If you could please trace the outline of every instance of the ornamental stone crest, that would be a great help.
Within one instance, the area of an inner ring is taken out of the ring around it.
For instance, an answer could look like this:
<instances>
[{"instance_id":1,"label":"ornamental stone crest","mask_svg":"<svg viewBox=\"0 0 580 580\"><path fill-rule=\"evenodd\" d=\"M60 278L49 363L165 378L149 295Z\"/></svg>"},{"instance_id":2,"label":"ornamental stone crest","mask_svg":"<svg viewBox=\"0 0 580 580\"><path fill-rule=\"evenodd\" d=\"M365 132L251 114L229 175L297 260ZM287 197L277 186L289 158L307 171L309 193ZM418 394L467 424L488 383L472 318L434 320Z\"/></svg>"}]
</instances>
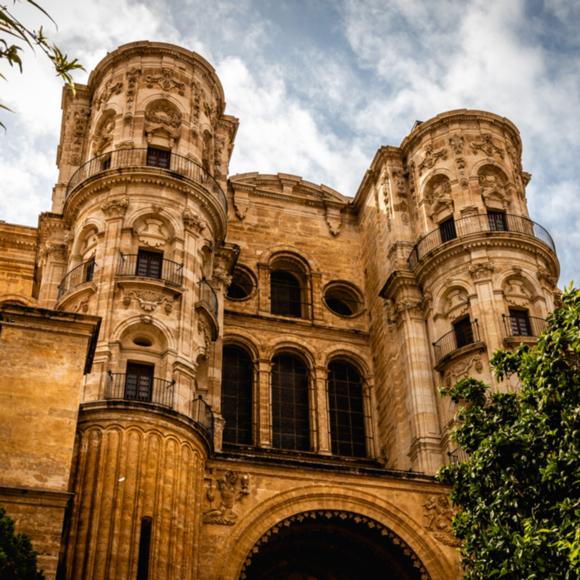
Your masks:
<instances>
[{"instance_id":1,"label":"ornamental stone crest","mask_svg":"<svg viewBox=\"0 0 580 580\"><path fill-rule=\"evenodd\" d=\"M433 534L434 537L443 544L451 546L457 546L461 543L453 536L451 520L454 514L451 506L447 497L443 495L433 495L423 504L424 510L424 527Z\"/></svg>"},{"instance_id":2,"label":"ornamental stone crest","mask_svg":"<svg viewBox=\"0 0 580 580\"><path fill-rule=\"evenodd\" d=\"M182 120L182 115L175 107L166 101L156 101L145 111L145 120L150 124L163 126L170 128L176 129L180 127Z\"/></svg>"},{"instance_id":3,"label":"ornamental stone crest","mask_svg":"<svg viewBox=\"0 0 580 580\"><path fill-rule=\"evenodd\" d=\"M473 264L469 266L469 272L472 277L475 281L481 281L490 280L495 269L493 262L489 261L487 262L482 262Z\"/></svg>"},{"instance_id":4,"label":"ornamental stone crest","mask_svg":"<svg viewBox=\"0 0 580 580\"><path fill-rule=\"evenodd\" d=\"M96 100L95 106L97 110L101 108L102 105L107 103L111 98L112 96L117 95L121 93L123 89L123 83L124 82L120 81L113 83L112 80L109 80L105 83L104 88L99 96Z\"/></svg>"},{"instance_id":5,"label":"ornamental stone crest","mask_svg":"<svg viewBox=\"0 0 580 580\"><path fill-rule=\"evenodd\" d=\"M166 314L170 314L173 309L173 300L170 299L158 293L150 291L145 291L141 292L131 292L124 295L123 300L124 307L129 307L132 301L135 300L143 311L147 313L152 313L160 306L162 306Z\"/></svg>"},{"instance_id":6,"label":"ornamental stone crest","mask_svg":"<svg viewBox=\"0 0 580 580\"><path fill-rule=\"evenodd\" d=\"M504 154L504 150L498 147L493 143L492 136L489 134L482 134L481 141L473 141L471 144L471 148L474 154L475 154L479 151L483 152L486 156L491 157L496 156L503 160Z\"/></svg>"},{"instance_id":7,"label":"ornamental stone crest","mask_svg":"<svg viewBox=\"0 0 580 580\"><path fill-rule=\"evenodd\" d=\"M163 68L158 71L154 71L155 74L150 74L145 77L145 84L147 88L158 88L166 92L176 91L180 96L184 96L185 92L185 83L178 80L174 72L169 68Z\"/></svg>"},{"instance_id":8,"label":"ornamental stone crest","mask_svg":"<svg viewBox=\"0 0 580 580\"><path fill-rule=\"evenodd\" d=\"M436 150L435 151L432 144L427 144L425 147L425 156L423 160L419 165L418 169L420 175L427 169L434 167L438 160L447 158L447 149L443 147Z\"/></svg>"},{"instance_id":9,"label":"ornamental stone crest","mask_svg":"<svg viewBox=\"0 0 580 580\"><path fill-rule=\"evenodd\" d=\"M123 196L125 197L111 199L111 200L104 202L101 206L102 211L108 216L113 217L120 217L124 216L126 212L129 205L129 200L128 196Z\"/></svg>"},{"instance_id":10,"label":"ornamental stone crest","mask_svg":"<svg viewBox=\"0 0 580 580\"><path fill-rule=\"evenodd\" d=\"M207 524L232 525L235 524L239 516L234 509L235 505L249 495L250 477L248 473L238 473L231 471L226 471L221 477L216 478L211 477L207 479L207 488L206 497L211 507L203 513L203 522Z\"/></svg>"},{"instance_id":11,"label":"ornamental stone crest","mask_svg":"<svg viewBox=\"0 0 580 580\"><path fill-rule=\"evenodd\" d=\"M206 227L205 221L197 214L189 208L185 208L182 214L183 223L185 227L194 231L197 233L201 233Z\"/></svg>"}]
</instances>

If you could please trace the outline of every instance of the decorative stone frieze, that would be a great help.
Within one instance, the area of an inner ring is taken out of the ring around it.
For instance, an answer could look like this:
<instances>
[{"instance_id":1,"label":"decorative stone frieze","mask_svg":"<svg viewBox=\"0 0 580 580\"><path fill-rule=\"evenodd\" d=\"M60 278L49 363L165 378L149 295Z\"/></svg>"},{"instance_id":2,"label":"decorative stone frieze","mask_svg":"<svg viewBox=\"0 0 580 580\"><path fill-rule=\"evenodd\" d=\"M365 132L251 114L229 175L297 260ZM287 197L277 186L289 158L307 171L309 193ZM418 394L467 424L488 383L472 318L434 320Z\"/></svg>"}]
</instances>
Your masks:
<instances>
[{"instance_id":1,"label":"decorative stone frieze","mask_svg":"<svg viewBox=\"0 0 580 580\"><path fill-rule=\"evenodd\" d=\"M234 507L250 493L250 476L246 473L240 473L232 471L227 471L219 477L213 476L206 478L206 499L211 507L203 512L203 522L207 524L230 525L235 524L239 516Z\"/></svg>"},{"instance_id":2,"label":"decorative stone frieze","mask_svg":"<svg viewBox=\"0 0 580 580\"><path fill-rule=\"evenodd\" d=\"M486 156L491 157L496 156L500 159L503 159L504 155L504 150L493 143L492 135L488 134L482 134L480 142L475 140L471 142L471 148L473 153L476 154L480 152L484 153Z\"/></svg>"},{"instance_id":3,"label":"decorative stone frieze","mask_svg":"<svg viewBox=\"0 0 580 580\"><path fill-rule=\"evenodd\" d=\"M178 75L171 69L163 66L162 68L149 71L144 80L145 86L150 89L154 88L158 88L166 92L175 92L181 96L185 96L186 84L178 79Z\"/></svg>"},{"instance_id":4,"label":"decorative stone frieze","mask_svg":"<svg viewBox=\"0 0 580 580\"><path fill-rule=\"evenodd\" d=\"M457 546L461 543L454 537L451 523L454 513L447 496L445 495L433 495L423 504L424 510L424 527L439 541L444 544L451 546Z\"/></svg>"},{"instance_id":5,"label":"decorative stone frieze","mask_svg":"<svg viewBox=\"0 0 580 580\"><path fill-rule=\"evenodd\" d=\"M447 159L448 150L444 147L435 150L432 144L428 143L425 147L424 152L424 156L423 161L419 164L418 168L420 176L425 170L433 168L439 160L443 160Z\"/></svg>"},{"instance_id":6,"label":"decorative stone frieze","mask_svg":"<svg viewBox=\"0 0 580 580\"><path fill-rule=\"evenodd\" d=\"M123 304L127 309L134 300L138 304L141 310L147 313L154 313L160 305L166 314L171 314L174 300L161 293L150 291L131 291L124 294L123 299Z\"/></svg>"}]
</instances>

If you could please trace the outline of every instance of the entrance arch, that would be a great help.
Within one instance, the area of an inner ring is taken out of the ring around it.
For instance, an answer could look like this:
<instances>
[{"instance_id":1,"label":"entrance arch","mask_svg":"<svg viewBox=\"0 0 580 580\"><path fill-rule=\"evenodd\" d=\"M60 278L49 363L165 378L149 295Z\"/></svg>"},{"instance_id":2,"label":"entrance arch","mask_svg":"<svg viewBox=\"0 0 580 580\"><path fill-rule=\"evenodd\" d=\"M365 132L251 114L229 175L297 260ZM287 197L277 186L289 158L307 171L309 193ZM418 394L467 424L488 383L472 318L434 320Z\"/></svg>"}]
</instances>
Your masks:
<instances>
[{"instance_id":1,"label":"entrance arch","mask_svg":"<svg viewBox=\"0 0 580 580\"><path fill-rule=\"evenodd\" d=\"M387 578L395 580L429 580L429 575L420 560L402 539L373 519L350 512L321 510L312 510L289 517L270 529L255 545L246 559L240 575L241 580L350 580L374 578Z\"/></svg>"}]
</instances>

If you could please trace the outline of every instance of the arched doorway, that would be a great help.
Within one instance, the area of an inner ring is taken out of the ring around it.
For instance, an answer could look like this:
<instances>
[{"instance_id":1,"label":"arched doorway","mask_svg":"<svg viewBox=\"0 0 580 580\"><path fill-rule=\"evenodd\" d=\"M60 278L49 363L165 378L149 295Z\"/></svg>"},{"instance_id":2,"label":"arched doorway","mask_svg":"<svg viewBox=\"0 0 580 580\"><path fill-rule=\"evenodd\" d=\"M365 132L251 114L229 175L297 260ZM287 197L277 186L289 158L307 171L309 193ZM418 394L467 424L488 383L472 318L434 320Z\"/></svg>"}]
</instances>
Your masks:
<instances>
[{"instance_id":1,"label":"arched doorway","mask_svg":"<svg viewBox=\"0 0 580 580\"><path fill-rule=\"evenodd\" d=\"M419 559L401 538L372 519L349 512L316 510L301 513L284 520L266 533L253 548L246 560L240 578L246 580L351 580L377 578L392 580L428 580L429 576Z\"/></svg>"}]
</instances>

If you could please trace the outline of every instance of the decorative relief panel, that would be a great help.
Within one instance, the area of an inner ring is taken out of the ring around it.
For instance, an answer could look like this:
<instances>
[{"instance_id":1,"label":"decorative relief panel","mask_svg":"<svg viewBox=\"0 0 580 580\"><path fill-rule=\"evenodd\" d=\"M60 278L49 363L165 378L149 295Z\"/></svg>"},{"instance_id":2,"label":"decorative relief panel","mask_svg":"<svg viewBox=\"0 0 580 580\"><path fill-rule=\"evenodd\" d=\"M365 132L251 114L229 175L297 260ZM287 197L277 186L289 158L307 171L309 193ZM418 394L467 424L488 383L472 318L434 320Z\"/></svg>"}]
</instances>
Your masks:
<instances>
[{"instance_id":1,"label":"decorative relief panel","mask_svg":"<svg viewBox=\"0 0 580 580\"><path fill-rule=\"evenodd\" d=\"M443 175L435 175L429 182L425 188L424 201L427 213L430 218L436 221L437 215L443 212L452 213L454 208L453 199L451 193L451 184L448 178Z\"/></svg>"},{"instance_id":2,"label":"decorative relief panel","mask_svg":"<svg viewBox=\"0 0 580 580\"><path fill-rule=\"evenodd\" d=\"M444 383L448 388L455 384L462 378L468 377L472 368L479 374L481 374L483 370L483 363L480 354L475 354L474 356L460 361L455 364L446 370L444 377Z\"/></svg>"},{"instance_id":3,"label":"decorative relief panel","mask_svg":"<svg viewBox=\"0 0 580 580\"><path fill-rule=\"evenodd\" d=\"M127 309L134 300L144 312L150 313L155 312L158 307L162 307L166 314L170 314L173 309L173 299L156 292L150 291L131 291L123 295L123 304Z\"/></svg>"},{"instance_id":4,"label":"decorative relief panel","mask_svg":"<svg viewBox=\"0 0 580 580\"><path fill-rule=\"evenodd\" d=\"M109 217L120 217L124 216L126 212L129 205L129 200L128 195L120 198L114 198L108 201L104 202L101 206L102 211Z\"/></svg>"},{"instance_id":5,"label":"decorative relief panel","mask_svg":"<svg viewBox=\"0 0 580 580\"><path fill-rule=\"evenodd\" d=\"M482 197L486 205L491 205L498 204L504 209L510 206L510 190L506 176L498 169L492 166L486 166L481 169L478 174L478 180Z\"/></svg>"},{"instance_id":6,"label":"decorative relief panel","mask_svg":"<svg viewBox=\"0 0 580 580\"><path fill-rule=\"evenodd\" d=\"M234 525L239 517L234 508L241 501L250 493L250 476L246 473L239 473L231 471L227 471L220 477L210 477L206 479L207 490L205 495L210 506L203 514L203 522L206 524Z\"/></svg>"},{"instance_id":7,"label":"decorative relief panel","mask_svg":"<svg viewBox=\"0 0 580 580\"><path fill-rule=\"evenodd\" d=\"M424 526L437 540L446 545L451 546L457 546L461 543L454 537L452 529L452 520L454 513L447 496L441 495L433 495L423 504L424 510Z\"/></svg>"},{"instance_id":8,"label":"decorative relief panel","mask_svg":"<svg viewBox=\"0 0 580 580\"><path fill-rule=\"evenodd\" d=\"M169 241L170 235L167 225L160 219L153 217L146 217L138 220L133 227L133 230L138 239L140 244L146 246L154 248L159 248L164 246Z\"/></svg>"},{"instance_id":9,"label":"decorative relief panel","mask_svg":"<svg viewBox=\"0 0 580 580\"><path fill-rule=\"evenodd\" d=\"M93 140L94 154L99 155L112 144L115 125L115 112L110 110L105 112L103 116L98 123Z\"/></svg>"},{"instance_id":10,"label":"decorative relief panel","mask_svg":"<svg viewBox=\"0 0 580 580\"><path fill-rule=\"evenodd\" d=\"M180 96L184 96L186 86L184 82L178 78L178 76L172 69L165 67L150 71L145 78L145 86L150 89L154 88L158 88L166 92L177 92Z\"/></svg>"},{"instance_id":11,"label":"decorative relief panel","mask_svg":"<svg viewBox=\"0 0 580 580\"><path fill-rule=\"evenodd\" d=\"M433 144L426 144L424 152L425 155L423 161L419 165L418 169L420 175L426 170L433 168L437 162L441 159L446 159L448 153L446 148L444 147L434 150Z\"/></svg>"},{"instance_id":12,"label":"decorative relief panel","mask_svg":"<svg viewBox=\"0 0 580 580\"><path fill-rule=\"evenodd\" d=\"M469 266L469 272L472 278L476 281L482 281L491 280L493 273L495 269L493 262L489 261L483 262L475 263Z\"/></svg>"},{"instance_id":13,"label":"decorative relief panel","mask_svg":"<svg viewBox=\"0 0 580 580\"><path fill-rule=\"evenodd\" d=\"M123 82L121 81L114 82L110 78L105 84L103 89L95 100L95 107L98 111L104 104L108 103L111 98L115 95L121 94L123 90Z\"/></svg>"},{"instance_id":14,"label":"decorative relief panel","mask_svg":"<svg viewBox=\"0 0 580 580\"><path fill-rule=\"evenodd\" d=\"M481 141L472 141L471 146L472 151L475 155L479 152L483 152L486 156L491 157L496 156L502 160L504 156L504 150L496 146L493 142L492 136L489 134L482 134Z\"/></svg>"}]
</instances>

